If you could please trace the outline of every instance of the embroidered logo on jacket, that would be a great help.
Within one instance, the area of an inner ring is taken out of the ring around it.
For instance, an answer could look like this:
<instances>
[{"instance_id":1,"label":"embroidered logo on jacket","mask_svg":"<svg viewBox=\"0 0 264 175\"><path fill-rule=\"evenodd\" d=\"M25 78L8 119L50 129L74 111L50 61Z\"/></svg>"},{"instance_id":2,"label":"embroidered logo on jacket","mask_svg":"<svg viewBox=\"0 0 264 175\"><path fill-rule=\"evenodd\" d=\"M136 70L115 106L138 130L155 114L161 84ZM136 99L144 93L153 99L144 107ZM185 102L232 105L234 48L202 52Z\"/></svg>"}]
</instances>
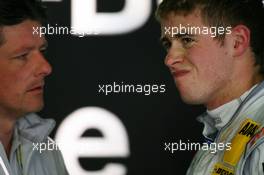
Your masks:
<instances>
[{"instance_id":1,"label":"embroidered logo on jacket","mask_svg":"<svg viewBox=\"0 0 264 175\"><path fill-rule=\"evenodd\" d=\"M248 145L248 149L254 145L258 140L264 137L264 129L263 127L260 131L255 134L253 138L249 141Z\"/></svg>"},{"instance_id":2,"label":"embroidered logo on jacket","mask_svg":"<svg viewBox=\"0 0 264 175\"><path fill-rule=\"evenodd\" d=\"M219 163L217 163L214 167L214 169L212 175L234 175L233 169L232 171L230 168L229 168Z\"/></svg>"},{"instance_id":3,"label":"embroidered logo on jacket","mask_svg":"<svg viewBox=\"0 0 264 175\"><path fill-rule=\"evenodd\" d=\"M229 150L225 151L223 159L224 162L235 167L240 159L249 141L253 136L257 130L259 128L260 124L256 122L251 119L246 119L241 125L241 126L237 133L232 140L231 145L231 150Z\"/></svg>"},{"instance_id":4,"label":"embroidered logo on jacket","mask_svg":"<svg viewBox=\"0 0 264 175\"><path fill-rule=\"evenodd\" d=\"M258 125L254 123L248 122L248 124L247 122L245 126L243 126L243 127L239 132L239 134L249 137L252 137L258 128L259 127Z\"/></svg>"}]
</instances>

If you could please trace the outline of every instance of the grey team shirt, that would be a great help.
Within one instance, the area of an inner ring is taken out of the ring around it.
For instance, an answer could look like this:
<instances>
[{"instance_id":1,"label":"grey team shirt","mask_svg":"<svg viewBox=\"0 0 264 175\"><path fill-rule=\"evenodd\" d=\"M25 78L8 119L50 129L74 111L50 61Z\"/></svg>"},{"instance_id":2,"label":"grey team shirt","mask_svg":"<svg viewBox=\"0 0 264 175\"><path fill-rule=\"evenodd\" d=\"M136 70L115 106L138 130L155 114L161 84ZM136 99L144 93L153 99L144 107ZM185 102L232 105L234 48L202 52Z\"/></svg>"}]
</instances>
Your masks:
<instances>
[{"instance_id":1,"label":"grey team shirt","mask_svg":"<svg viewBox=\"0 0 264 175\"><path fill-rule=\"evenodd\" d=\"M231 119L233 115L240 105L253 90L258 85L256 85L248 91L244 93L241 97L223 105L218 108L211 111L207 111L206 115L202 115L198 117L198 121L202 122L204 125L203 135L206 137L210 137L213 133L217 132L227 124ZM260 139L257 147L250 153L246 159L241 158L239 165L239 172L236 173L236 175L264 175L264 140ZM202 151L198 151L195 156L192 163L187 171L187 175L211 175L214 165L219 162L220 156L218 153L213 154L208 152ZM261 121L263 128L264 120L264 83L262 82L258 88L258 92L253 95L244 105L246 109L241 111L238 117L253 116L260 116L259 121ZM234 123L238 127L242 123Z\"/></svg>"},{"instance_id":2,"label":"grey team shirt","mask_svg":"<svg viewBox=\"0 0 264 175\"><path fill-rule=\"evenodd\" d=\"M50 139L48 136L53 129L55 125L54 121L50 119L43 119L35 114L30 114L17 121L13 137L12 146L10 154L8 159L2 144L0 141L0 175L68 175L61 152L58 150L47 150L40 152L34 148L33 143L46 143Z\"/></svg>"}]
</instances>

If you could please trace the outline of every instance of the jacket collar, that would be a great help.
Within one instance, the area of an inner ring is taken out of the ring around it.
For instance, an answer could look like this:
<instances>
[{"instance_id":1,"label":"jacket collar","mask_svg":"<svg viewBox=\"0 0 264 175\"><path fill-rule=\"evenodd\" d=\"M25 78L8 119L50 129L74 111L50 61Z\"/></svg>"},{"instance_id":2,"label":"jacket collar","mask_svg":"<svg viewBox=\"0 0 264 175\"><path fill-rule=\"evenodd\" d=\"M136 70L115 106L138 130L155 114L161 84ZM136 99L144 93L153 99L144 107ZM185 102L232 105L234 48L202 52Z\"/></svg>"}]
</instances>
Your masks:
<instances>
[{"instance_id":1,"label":"jacket collar","mask_svg":"<svg viewBox=\"0 0 264 175\"><path fill-rule=\"evenodd\" d=\"M213 139L215 139L211 137L215 137L216 133L230 121L236 111L245 99L252 93L256 94L256 87L260 87L256 85L254 85L251 89L243 93L240 97L229 102L215 109L210 111L208 109L206 112L199 116L197 118L198 121L204 124L204 126L203 133L204 137ZM254 93L253 90L253 89L255 89Z\"/></svg>"},{"instance_id":2,"label":"jacket collar","mask_svg":"<svg viewBox=\"0 0 264 175\"><path fill-rule=\"evenodd\" d=\"M17 121L16 126L17 134L22 137L32 142L42 142L51 132L55 126L55 121L52 119L46 119L40 118L37 114L33 113L31 113L22 118L21 118Z\"/></svg>"}]
</instances>

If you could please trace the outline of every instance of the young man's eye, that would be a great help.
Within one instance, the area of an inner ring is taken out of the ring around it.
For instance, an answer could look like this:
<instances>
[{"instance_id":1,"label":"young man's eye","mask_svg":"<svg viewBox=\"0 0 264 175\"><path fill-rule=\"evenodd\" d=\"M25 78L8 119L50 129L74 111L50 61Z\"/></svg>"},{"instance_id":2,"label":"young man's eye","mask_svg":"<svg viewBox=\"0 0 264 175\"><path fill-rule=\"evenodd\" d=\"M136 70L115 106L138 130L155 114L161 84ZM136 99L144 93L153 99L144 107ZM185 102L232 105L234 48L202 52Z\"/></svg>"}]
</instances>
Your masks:
<instances>
[{"instance_id":1,"label":"young man's eye","mask_svg":"<svg viewBox=\"0 0 264 175\"><path fill-rule=\"evenodd\" d=\"M182 44L185 45L191 44L191 43L195 40L189 37L185 37L181 39Z\"/></svg>"},{"instance_id":2,"label":"young man's eye","mask_svg":"<svg viewBox=\"0 0 264 175\"><path fill-rule=\"evenodd\" d=\"M162 43L162 44L164 48L164 49L168 51L170 49L171 45L171 43L166 41Z\"/></svg>"},{"instance_id":3,"label":"young man's eye","mask_svg":"<svg viewBox=\"0 0 264 175\"><path fill-rule=\"evenodd\" d=\"M41 49L40 51L45 58L47 54L47 49Z\"/></svg>"}]
</instances>

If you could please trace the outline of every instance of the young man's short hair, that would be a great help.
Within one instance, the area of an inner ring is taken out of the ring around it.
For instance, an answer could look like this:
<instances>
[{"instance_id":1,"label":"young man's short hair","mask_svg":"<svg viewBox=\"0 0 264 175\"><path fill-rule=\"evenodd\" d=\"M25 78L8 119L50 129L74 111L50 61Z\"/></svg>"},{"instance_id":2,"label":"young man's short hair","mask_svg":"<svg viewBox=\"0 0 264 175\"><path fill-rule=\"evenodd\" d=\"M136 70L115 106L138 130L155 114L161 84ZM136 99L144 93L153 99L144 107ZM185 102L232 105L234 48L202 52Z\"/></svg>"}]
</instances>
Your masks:
<instances>
[{"instance_id":1,"label":"young man's short hair","mask_svg":"<svg viewBox=\"0 0 264 175\"><path fill-rule=\"evenodd\" d=\"M264 74L264 13L264 9L262 0L163 0L159 6L156 12L156 17L158 21L166 18L168 14L173 13L177 15L187 15L191 13L197 9L199 9L201 13L201 17L204 23L205 24L211 27L223 27L225 28L230 26L234 27L240 24L242 24L248 27L250 31L250 45L256 59L256 64L260 66L260 73ZM225 35L217 35L216 39L223 42Z\"/></svg>"}]
</instances>

